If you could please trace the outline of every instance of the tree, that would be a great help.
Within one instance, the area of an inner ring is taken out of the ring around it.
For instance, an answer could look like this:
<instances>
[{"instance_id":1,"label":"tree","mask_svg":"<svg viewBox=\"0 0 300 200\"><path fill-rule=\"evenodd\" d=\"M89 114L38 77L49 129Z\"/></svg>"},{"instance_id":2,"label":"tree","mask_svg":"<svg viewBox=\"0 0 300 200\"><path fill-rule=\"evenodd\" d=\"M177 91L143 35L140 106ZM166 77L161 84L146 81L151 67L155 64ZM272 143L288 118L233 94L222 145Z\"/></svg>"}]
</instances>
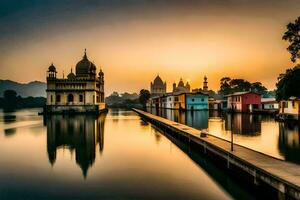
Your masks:
<instances>
[{"instance_id":1,"label":"tree","mask_svg":"<svg viewBox=\"0 0 300 200\"><path fill-rule=\"evenodd\" d=\"M5 90L4 93L4 99L3 101L4 105L3 105L5 109L9 109L16 108L17 104L17 100L18 100L16 91L12 90Z\"/></svg>"},{"instance_id":2,"label":"tree","mask_svg":"<svg viewBox=\"0 0 300 200\"><path fill-rule=\"evenodd\" d=\"M146 104L150 97L150 92L148 90L144 89L142 89L139 94L139 101L145 108L146 106Z\"/></svg>"},{"instance_id":3,"label":"tree","mask_svg":"<svg viewBox=\"0 0 300 200\"><path fill-rule=\"evenodd\" d=\"M276 93L276 98L278 101L281 100L286 100L290 98L291 96L300 97L300 66L299 64L294 67L295 68L289 69L287 69L285 73L280 74L278 78L278 82L276 84L277 88ZM291 60L292 62L296 62L300 57L300 15L295 21L294 23L289 23L287 26L287 30L284 34L282 38L284 40L289 42L290 43L287 49L288 51L291 55Z\"/></svg>"},{"instance_id":4,"label":"tree","mask_svg":"<svg viewBox=\"0 0 300 200\"><path fill-rule=\"evenodd\" d=\"M268 92L266 87L261 84L263 83L259 82L255 82L251 84L251 91L257 92L258 93L262 95L264 95Z\"/></svg>"},{"instance_id":5,"label":"tree","mask_svg":"<svg viewBox=\"0 0 300 200\"><path fill-rule=\"evenodd\" d=\"M286 100L293 96L298 97L300 97L300 65L298 65L291 69L287 69L285 73L279 75L278 80L278 81L276 84L277 88L276 93L276 98L278 101L281 100Z\"/></svg>"},{"instance_id":6,"label":"tree","mask_svg":"<svg viewBox=\"0 0 300 200\"><path fill-rule=\"evenodd\" d=\"M227 77L223 77L220 81L220 88L219 93L225 95L230 94L231 92L231 88L229 82L230 84L231 78Z\"/></svg>"},{"instance_id":7,"label":"tree","mask_svg":"<svg viewBox=\"0 0 300 200\"><path fill-rule=\"evenodd\" d=\"M226 95L236 92L253 91L258 93L264 95L268 93L267 88L264 86L263 86L261 82L257 82L251 83L249 81L242 79L232 79L228 77L225 77L220 80L220 87L219 94Z\"/></svg>"},{"instance_id":8,"label":"tree","mask_svg":"<svg viewBox=\"0 0 300 200\"><path fill-rule=\"evenodd\" d=\"M251 83L243 79L232 79L230 82L230 86L232 90L232 92L237 92L250 91L251 87Z\"/></svg>"},{"instance_id":9,"label":"tree","mask_svg":"<svg viewBox=\"0 0 300 200\"><path fill-rule=\"evenodd\" d=\"M284 34L282 38L284 40L289 42L290 44L287 49L288 51L291 55L291 60L292 62L296 62L296 60L300 58L300 15L295 21L294 23L289 23L287 26L287 30Z\"/></svg>"}]
</instances>

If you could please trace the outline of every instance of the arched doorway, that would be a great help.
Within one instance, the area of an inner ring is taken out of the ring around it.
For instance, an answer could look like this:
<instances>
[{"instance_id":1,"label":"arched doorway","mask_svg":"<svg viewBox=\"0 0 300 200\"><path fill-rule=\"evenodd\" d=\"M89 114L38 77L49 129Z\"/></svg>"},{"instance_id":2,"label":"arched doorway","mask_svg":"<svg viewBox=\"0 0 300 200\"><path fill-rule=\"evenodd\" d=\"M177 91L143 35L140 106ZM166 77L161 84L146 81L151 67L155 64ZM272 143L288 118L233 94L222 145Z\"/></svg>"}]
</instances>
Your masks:
<instances>
[{"instance_id":1,"label":"arched doorway","mask_svg":"<svg viewBox=\"0 0 300 200\"><path fill-rule=\"evenodd\" d=\"M68 97L68 101L69 103L74 101L74 97L73 94L69 94Z\"/></svg>"}]
</instances>

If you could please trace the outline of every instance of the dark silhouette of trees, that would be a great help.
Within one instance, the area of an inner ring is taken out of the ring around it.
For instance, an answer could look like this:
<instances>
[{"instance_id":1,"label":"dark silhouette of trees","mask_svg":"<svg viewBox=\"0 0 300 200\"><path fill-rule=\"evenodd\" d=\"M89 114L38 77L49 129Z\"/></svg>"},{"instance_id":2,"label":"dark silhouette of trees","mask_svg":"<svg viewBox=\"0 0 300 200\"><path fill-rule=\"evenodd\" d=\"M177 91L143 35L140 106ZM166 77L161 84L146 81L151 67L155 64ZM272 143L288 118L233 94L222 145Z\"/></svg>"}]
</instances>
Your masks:
<instances>
[{"instance_id":1,"label":"dark silhouette of trees","mask_svg":"<svg viewBox=\"0 0 300 200\"><path fill-rule=\"evenodd\" d=\"M146 107L146 104L150 97L150 92L148 90L144 89L142 89L139 94L139 102L144 106L142 107Z\"/></svg>"},{"instance_id":2,"label":"dark silhouette of trees","mask_svg":"<svg viewBox=\"0 0 300 200\"><path fill-rule=\"evenodd\" d=\"M258 93L264 95L268 92L266 87L261 84L263 83L259 82L255 82L251 84L251 91L257 92Z\"/></svg>"},{"instance_id":3,"label":"dark silhouette of trees","mask_svg":"<svg viewBox=\"0 0 300 200\"><path fill-rule=\"evenodd\" d=\"M287 25L287 30L284 34L282 38L284 40L289 42L290 43L287 49L288 51L291 55L291 60L292 62L296 62L296 60L300 58L300 15L295 21L293 24L292 22Z\"/></svg>"},{"instance_id":4,"label":"dark silhouette of trees","mask_svg":"<svg viewBox=\"0 0 300 200\"><path fill-rule=\"evenodd\" d=\"M43 107L46 103L46 98L42 97L30 97L22 98L22 97L17 95L17 93L13 90L6 90L5 89L3 98L0 98L0 107L8 111L20 108L26 108Z\"/></svg>"},{"instance_id":5,"label":"dark silhouette of trees","mask_svg":"<svg viewBox=\"0 0 300 200\"><path fill-rule=\"evenodd\" d=\"M277 88L276 93L276 98L278 101L281 100L286 100L290 98L292 96L300 98L300 66L299 64L294 67L295 68L287 69L286 72L279 75L278 80L276 84ZM296 62L300 57L300 15L295 21L294 23L289 23L287 26L287 30L284 34L282 38L284 40L289 42L290 44L287 49L288 51L291 55L291 60L292 62Z\"/></svg>"},{"instance_id":6,"label":"dark silhouette of trees","mask_svg":"<svg viewBox=\"0 0 300 200\"><path fill-rule=\"evenodd\" d=\"M13 90L5 90L4 93L3 103L3 107L9 110L10 110L17 107L18 98L17 97L17 93Z\"/></svg>"},{"instance_id":7,"label":"dark silhouette of trees","mask_svg":"<svg viewBox=\"0 0 300 200\"><path fill-rule=\"evenodd\" d=\"M223 77L220 81L220 88L219 93L223 95L227 95L235 92L252 91L256 92L260 94L265 95L267 92L267 88L264 86L259 82L250 83L249 81L242 79L232 79L228 77Z\"/></svg>"},{"instance_id":8,"label":"dark silhouette of trees","mask_svg":"<svg viewBox=\"0 0 300 200\"><path fill-rule=\"evenodd\" d=\"M131 108L135 107L137 108L141 108L141 105L139 101L139 95L135 93L131 93L131 94L126 92L120 94L116 92L113 92L110 96L106 97L105 101L108 107L126 108Z\"/></svg>"},{"instance_id":9,"label":"dark silhouette of trees","mask_svg":"<svg viewBox=\"0 0 300 200\"><path fill-rule=\"evenodd\" d=\"M219 93L225 95L230 94L231 92L231 88L230 84L231 78L227 77L223 77L220 81L220 88Z\"/></svg>"},{"instance_id":10,"label":"dark silhouette of trees","mask_svg":"<svg viewBox=\"0 0 300 200\"><path fill-rule=\"evenodd\" d=\"M300 65L298 65L291 69L287 69L285 73L279 75L278 80L278 81L276 84L277 88L276 93L276 98L278 101L281 100L286 100L293 96L296 97L300 97Z\"/></svg>"}]
</instances>

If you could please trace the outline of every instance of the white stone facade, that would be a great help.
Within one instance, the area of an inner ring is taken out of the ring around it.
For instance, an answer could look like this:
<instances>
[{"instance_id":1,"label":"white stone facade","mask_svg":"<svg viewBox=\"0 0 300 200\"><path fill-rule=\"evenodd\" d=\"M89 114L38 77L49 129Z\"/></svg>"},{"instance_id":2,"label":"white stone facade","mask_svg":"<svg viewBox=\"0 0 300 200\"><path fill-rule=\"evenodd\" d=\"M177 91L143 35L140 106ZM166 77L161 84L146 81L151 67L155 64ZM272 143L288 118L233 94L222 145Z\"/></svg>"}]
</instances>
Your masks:
<instances>
[{"instance_id":1,"label":"white stone facade","mask_svg":"<svg viewBox=\"0 0 300 200\"><path fill-rule=\"evenodd\" d=\"M101 69L97 76L96 73L96 66L91 62L87 59L86 52L83 58L76 66L76 75L71 71L67 78L56 78L56 69L53 64L49 67L48 71L47 82L47 106L46 112L66 112L70 111L77 112L97 112L101 110L105 109L104 96L104 74Z\"/></svg>"}]
</instances>

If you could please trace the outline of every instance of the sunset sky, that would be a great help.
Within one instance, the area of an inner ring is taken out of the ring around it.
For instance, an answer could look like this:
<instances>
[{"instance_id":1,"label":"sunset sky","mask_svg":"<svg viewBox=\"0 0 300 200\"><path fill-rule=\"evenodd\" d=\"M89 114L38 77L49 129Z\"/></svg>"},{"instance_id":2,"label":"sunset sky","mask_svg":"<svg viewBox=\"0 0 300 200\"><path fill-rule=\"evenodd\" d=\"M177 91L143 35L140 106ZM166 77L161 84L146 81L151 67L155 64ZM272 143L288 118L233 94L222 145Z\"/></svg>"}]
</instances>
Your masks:
<instances>
[{"instance_id":1,"label":"sunset sky","mask_svg":"<svg viewBox=\"0 0 300 200\"><path fill-rule=\"evenodd\" d=\"M166 81L170 90L174 81L178 82L181 76L185 81L189 79L192 88L202 87L203 76L207 74L210 89L218 90L219 86L219 80L224 76L239 78L244 78L252 82L260 81L270 89L274 89L278 74L293 66L286 51L287 43L281 40L286 24L296 19L300 14L300 0L252 0L116 0L0 0L0 79L9 79L21 82L27 82L35 80L45 81L46 71L49 65L53 62L61 77L64 70L66 76L82 57L86 47L89 59L104 70L106 83L105 87L108 95L113 91L124 92L137 92L142 88L149 88L150 81L158 74Z\"/></svg>"}]
</instances>

